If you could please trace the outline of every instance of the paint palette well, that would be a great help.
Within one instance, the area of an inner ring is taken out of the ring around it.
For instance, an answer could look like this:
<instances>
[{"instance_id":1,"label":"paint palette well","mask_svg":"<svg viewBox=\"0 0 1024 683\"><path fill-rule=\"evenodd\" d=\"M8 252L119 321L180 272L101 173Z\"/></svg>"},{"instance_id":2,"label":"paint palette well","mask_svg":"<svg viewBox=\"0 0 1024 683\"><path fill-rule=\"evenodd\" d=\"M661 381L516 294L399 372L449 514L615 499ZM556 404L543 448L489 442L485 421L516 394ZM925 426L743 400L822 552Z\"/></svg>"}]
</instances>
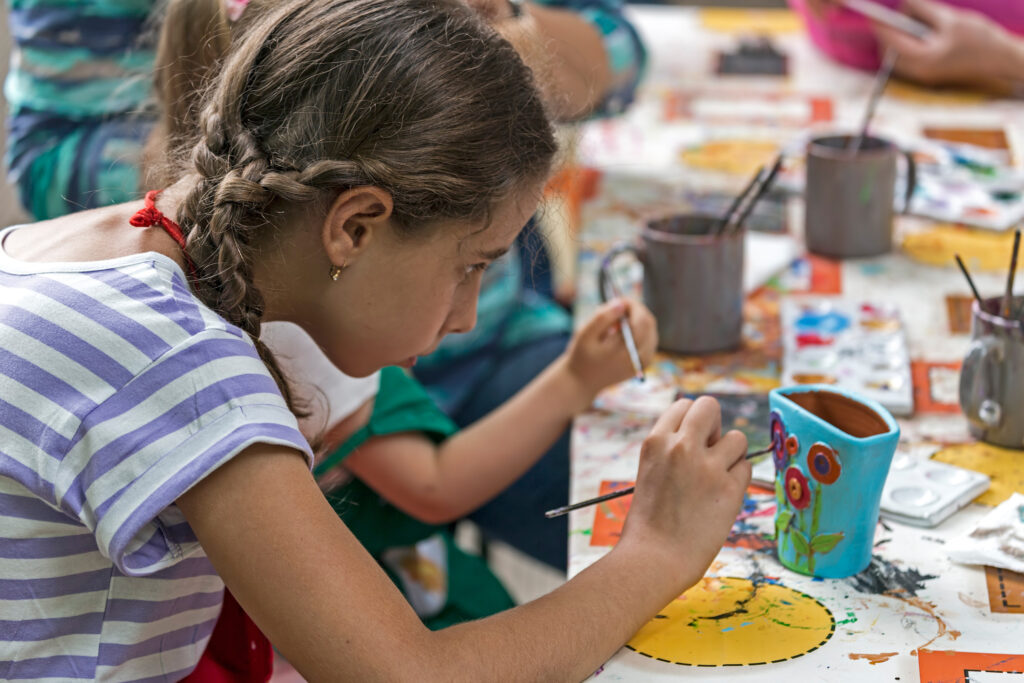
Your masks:
<instances>
[{"instance_id":1,"label":"paint palette well","mask_svg":"<svg viewBox=\"0 0 1024 683\"><path fill-rule=\"evenodd\" d=\"M914 155L917 160L917 181L909 212L943 221L956 222L997 231L1006 230L1024 218L1024 176L1010 165L1006 151L927 139L913 144Z\"/></svg>"},{"instance_id":2,"label":"paint palette well","mask_svg":"<svg viewBox=\"0 0 1024 683\"><path fill-rule=\"evenodd\" d=\"M909 357L903 326L897 308L869 303L861 303L834 297L786 299L782 305L781 315L784 352L783 361L782 384L832 384L876 400L896 415L908 415L913 412L913 390Z\"/></svg>"},{"instance_id":3,"label":"paint palette well","mask_svg":"<svg viewBox=\"0 0 1024 683\"><path fill-rule=\"evenodd\" d=\"M990 482L989 476L971 470L924 458L916 457L903 453L897 453L892 462L882 495L880 507L881 516L915 526L931 527L938 524L988 489Z\"/></svg>"}]
</instances>

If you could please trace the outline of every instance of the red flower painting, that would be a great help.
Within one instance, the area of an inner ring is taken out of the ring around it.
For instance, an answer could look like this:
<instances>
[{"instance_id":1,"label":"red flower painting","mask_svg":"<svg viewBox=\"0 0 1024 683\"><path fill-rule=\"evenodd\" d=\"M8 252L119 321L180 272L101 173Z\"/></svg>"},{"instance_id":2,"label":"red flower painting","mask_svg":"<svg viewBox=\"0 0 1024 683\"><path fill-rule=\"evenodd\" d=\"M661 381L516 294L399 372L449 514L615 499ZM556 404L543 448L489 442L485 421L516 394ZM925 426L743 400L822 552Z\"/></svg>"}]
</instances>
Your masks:
<instances>
[{"instance_id":1,"label":"red flower painting","mask_svg":"<svg viewBox=\"0 0 1024 683\"><path fill-rule=\"evenodd\" d=\"M804 509L810 504L811 494L807 479L799 469L791 466L786 472L784 486L787 498L794 508L799 509Z\"/></svg>"}]
</instances>

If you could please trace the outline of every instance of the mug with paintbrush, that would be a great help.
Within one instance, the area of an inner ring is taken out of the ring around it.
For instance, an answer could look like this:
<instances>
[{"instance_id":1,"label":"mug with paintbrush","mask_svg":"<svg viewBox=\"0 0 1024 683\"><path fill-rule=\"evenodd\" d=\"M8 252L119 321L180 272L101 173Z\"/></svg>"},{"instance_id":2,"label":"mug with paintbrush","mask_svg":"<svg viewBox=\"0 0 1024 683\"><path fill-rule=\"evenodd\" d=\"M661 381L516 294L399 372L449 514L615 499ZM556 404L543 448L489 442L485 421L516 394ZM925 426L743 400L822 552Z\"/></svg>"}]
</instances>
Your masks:
<instances>
[{"instance_id":1,"label":"mug with paintbrush","mask_svg":"<svg viewBox=\"0 0 1024 683\"><path fill-rule=\"evenodd\" d=\"M1024 323L1018 318L1004 317L1001 312L1003 297L993 297L974 302L972 322L972 341L961 368L960 389L960 405L969 422L971 436L999 446L1024 449ZM1011 299L1011 310L1018 314L1024 310L1024 296Z\"/></svg>"},{"instance_id":2,"label":"mug with paintbrush","mask_svg":"<svg viewBox=\"0 0 1024 683\"><path fill-rule=\"evenodd\" d=\"M1021 237L1019 228L1015 233L1004 295L998 297L982 298L959 254L955 259L974 296L972 311L972 341L962 365L959 391L961 407L969 422L969 430L974 437L996 445L1019 449L1024 448L1024 297L1013 295Z\"/></svg>"},{"instance_id":3,"label":"mug with paintbrush","mask_svg":"<svg viewBox=\"0 0 1024 683\"><path fill-rule=\"evenodd\" d=\"M819 255L837 258L869 257L889 252L892 247L897 160L902 155L907 161L906 183L903 210L907 210L916 185L916 168L912 156L889 141L875 136L830 135L812 139L807 148L805 207L805 238L808 250Z\"/></svg>"},{"instance_id":4,"label":"mug with paintbrush","mask_svg":"<svg viewBox=\"0 0 1024 683\"><path fill-rule=\"evenodd\" d=\"M622 243L612 248L603 259L599 274L599 290L603 300L617 293L612 273L612 264L621 254L632 253L643 264L643 299L657 319L660 349L677 353L702 353L736 348L741 340L743 294L744 236L741 230L723 231L720 216L684 213L657 217L646 221L638 243Z\"/></svg>"}]
</instances>

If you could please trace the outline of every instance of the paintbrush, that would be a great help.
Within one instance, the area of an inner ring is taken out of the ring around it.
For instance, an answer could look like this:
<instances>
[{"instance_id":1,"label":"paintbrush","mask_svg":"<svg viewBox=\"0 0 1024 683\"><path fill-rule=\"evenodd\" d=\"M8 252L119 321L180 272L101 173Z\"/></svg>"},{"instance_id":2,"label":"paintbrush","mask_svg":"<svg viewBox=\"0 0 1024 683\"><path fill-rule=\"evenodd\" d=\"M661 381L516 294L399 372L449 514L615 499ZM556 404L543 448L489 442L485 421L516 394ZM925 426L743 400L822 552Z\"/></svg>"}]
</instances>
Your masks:
<instances>
[{"instance_id":1,"label":"paintbrush","mask_svg":"<svg viewBox=\"0 0 1024 683\"><path fill-rule=\"evenodd\" d=\"M635 378L642 382L645 381L644 373L641 361L631 327L628 320L628 316L623 315L621 321L621 326L623 338L630 360L635 372Z\"/></svg>"},{"instance_id":2,"label":"paintbrush","mask_svg":"<svg viewBox=\"0 0 1024 683\"><path fill-rule=\"evenodd\" d=\"M780 152L767 174L759 174L760 181L743 208L737 213L732 223L731 233L737 231L749 216L757 203L767 192L777 176L783 164L784 158Z\"/></svg>"},{"instance_id":3,"label":"paintbrush","mask_svg":"<svg viewBox=\"0 0 1024 683\"><path fill-rule=\"evenodd\" d=\"M877 72L862 120L859 135L851 140L847 148L848 155L852 157L859 151L868 132L869 127L881 96L884 91L898 57L898 53L894 49L890 48L885 51L882 64Z\"/></svg>"},{"instance_id":4,"label":"paintbrush","mask_svg":"<svg viewBox=\"0 0 1024 683\"><path fill-rule=\"evenodd\" d=\"M635 374L635 378L641 382L645 381L644 372L634 335L627 314L623 314L620 320L622 335L630 361L633 366ZM607 283L612 292L613 296L617 298L622 298L622 295L610 273L607 279Z\"/></svg>"},{"instance_id":5,"label":"paintbrush","mask_svg":"<svg viewBox=\"0 0 1024 683\"><path fill-rule=\"evenodd\" d=\"M1013 296L1013 286L1016 272L1021 233L1019 228L1015 232L1009 271L1007 281L1006 289L1002 305L1002 317L1008 319L1011 317Z\"/></svg>"},{"instance_id":6,"label":"paintbrush","mask_svg":"<svg viewBox=\"0 0 1024 683\"><path fill-rule=\"evenodd\" d=\"M545 517L550 519L562 516L572 511L634 493L635 486L630 486L623 489L582 501L558 508L545 512ZM763 449L747 453L745 459L750 459L770 452L774 447L774 440L773 444Z\"/></svg>"},{"instance_id":7,"label":"paintbrush","mask_svg":"<svg viewBox=\"0 0 1024 683\"><path fill-rule=\"evenodd\" d=\"M927 25L907 15L880 4L871 0L841 0L844 6L872 20L908 34L920 40L926 38L932 33L932 29Z\"/></svg>"},{"instance_id":8,"label":"paintbrush","mask_svg":"<svg viewBox=\"0 0 1024 683\"><path fill-rule=\"evenodd\" d=\"M715 235L721 235L732 220L733 216L739 209L747 195L755 188L764 172L764 166L760 166L755 173L749 182L735 198L723 216L715 230Z\"/></svg>"},{"instance_id":9,"label":"paintbrush","mask_svg":"<svg viewBox=\"0 0 1024 683\"><path fill-rule=\"evenodd\" d=\"M955 254L955 259L965 278L980 308L983 310L983 306L982 299L968 271L959 254Z\"/></svg>"}]
</instances>

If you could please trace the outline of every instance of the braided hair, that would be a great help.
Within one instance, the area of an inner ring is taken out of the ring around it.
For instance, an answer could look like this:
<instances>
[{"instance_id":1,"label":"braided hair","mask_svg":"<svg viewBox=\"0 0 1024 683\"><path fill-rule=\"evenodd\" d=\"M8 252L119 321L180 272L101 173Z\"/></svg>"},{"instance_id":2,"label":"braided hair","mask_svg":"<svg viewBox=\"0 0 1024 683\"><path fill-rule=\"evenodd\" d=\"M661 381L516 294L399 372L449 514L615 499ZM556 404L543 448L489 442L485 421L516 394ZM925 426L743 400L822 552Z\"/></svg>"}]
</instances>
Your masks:
<instances>
[{"instance_id":1,"label":"braided hair","mask_svg":"<svg viewBox=\"0 0 1024 683\"><path fill-rule=\"evenodd\" d=\"M256 245L273 233L287 229L277 218L299 205L325 210L340 192L359 186L377 186L389 192L394 200L393 221L401 232L415 235L445 220L486 220L499 202L547 174L557 145L531 74L512 47L459 0L291 0L260 12L233 43L200 107L198 135L169 139L185 162L179 173L192 179L177 216L187 239L186 251L198 270L195 292L209 307L249 334L291 406L291 394L270 351L259 339L265 301L252 279Z\"/></svg>"}]
</instances>

